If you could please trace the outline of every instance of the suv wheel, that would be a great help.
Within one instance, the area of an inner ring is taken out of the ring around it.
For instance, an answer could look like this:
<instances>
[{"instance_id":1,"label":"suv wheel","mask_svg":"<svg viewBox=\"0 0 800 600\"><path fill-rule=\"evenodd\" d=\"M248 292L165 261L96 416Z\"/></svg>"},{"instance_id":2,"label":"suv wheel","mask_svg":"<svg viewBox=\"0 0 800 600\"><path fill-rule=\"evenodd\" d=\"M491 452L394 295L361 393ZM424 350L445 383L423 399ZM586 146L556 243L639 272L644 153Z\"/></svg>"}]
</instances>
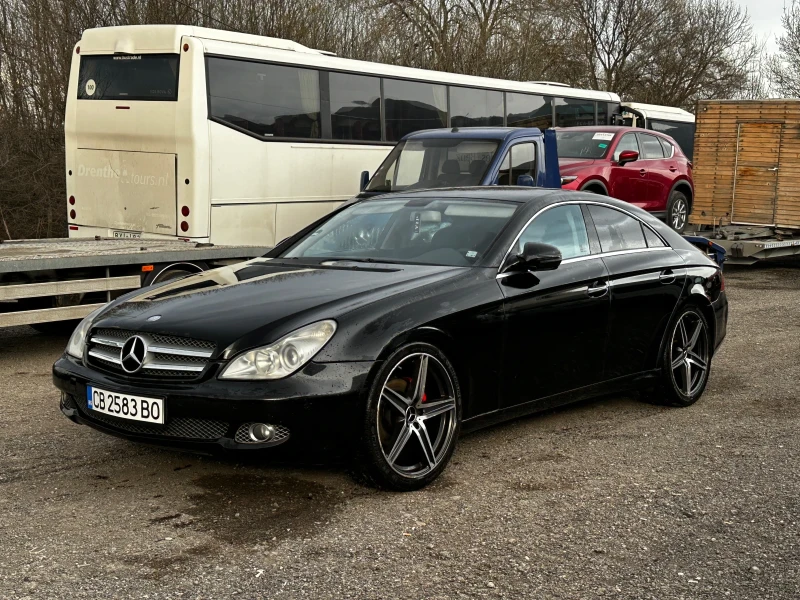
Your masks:
<instances>
[{"instance_id":1,"label":"suv wheel","mask_svg":"<svg viewBox=\"0 0 800 600\"><path fill-rule=\"evenodd\" d=\"M688 199L684 193L680 191L673 191L670 196L667 207L667 222L672 229L679 233L683 233L686 228L688 222L689 208L689 203Z\"/></svg>"}]
</instances>

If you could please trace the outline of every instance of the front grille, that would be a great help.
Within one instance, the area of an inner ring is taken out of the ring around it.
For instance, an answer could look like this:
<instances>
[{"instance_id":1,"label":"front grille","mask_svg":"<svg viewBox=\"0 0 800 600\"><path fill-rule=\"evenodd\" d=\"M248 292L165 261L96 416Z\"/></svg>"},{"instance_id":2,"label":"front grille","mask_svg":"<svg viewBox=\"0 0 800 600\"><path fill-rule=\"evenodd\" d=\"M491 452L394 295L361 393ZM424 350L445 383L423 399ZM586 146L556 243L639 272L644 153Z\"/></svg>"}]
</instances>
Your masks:
<instances>
[{"instance_id":1,"label":"front grille","mask_svg":"<svg viewBox=\"0 0 800 600\"><path fill-rule=\"evenodd\" d=\"M115 429L137 434L199 440L215 440L224 437L229 427L228 423L220 421L206 419L177 417L169 420L165 426L155 426L144 423L113 418L89 409L85 397L82 403L82 410L93 420L101 422Z\"/></svg>"},{"instance_id":2,"label":"front grille","mask_svg":"<svg viewBox=\"0 0 800 600\"><path fill-rule=\"evenodd\" d=\"M138 377L184 379L192 379L198 377L205 369L215 349L213 342L160 334L140 333L132 331L106 328L93 331L89 339L88 348L89 363L115 373L123 374L127 377ZM136 334L145 341L146 351L142 365L137 371L130 373L123 369L121 352L126 341Z\"/></svg>"}]
</instances>

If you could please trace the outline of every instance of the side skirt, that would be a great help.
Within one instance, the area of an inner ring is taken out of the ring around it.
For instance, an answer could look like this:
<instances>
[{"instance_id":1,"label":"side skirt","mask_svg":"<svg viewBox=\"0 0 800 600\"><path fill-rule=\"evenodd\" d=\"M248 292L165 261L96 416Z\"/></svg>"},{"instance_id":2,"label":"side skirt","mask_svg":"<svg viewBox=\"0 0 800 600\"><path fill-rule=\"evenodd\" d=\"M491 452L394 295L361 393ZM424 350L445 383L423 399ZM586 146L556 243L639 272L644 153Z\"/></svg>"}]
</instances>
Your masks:
<instances>
[{"instance_id":1,"label":"side skirt","mask_svg":"<svg viewBox=\"0 0 800 600\"><path fill-rule=\"evenodd\" d=\"M660 372L658 368L638 374L626 376L562 393L556 394L517 405L500 409L472 417L462 422L461 432L466 433L524 416L592 398L625 391L646 388L658 379Z\"/></svg>"}]
</instances>

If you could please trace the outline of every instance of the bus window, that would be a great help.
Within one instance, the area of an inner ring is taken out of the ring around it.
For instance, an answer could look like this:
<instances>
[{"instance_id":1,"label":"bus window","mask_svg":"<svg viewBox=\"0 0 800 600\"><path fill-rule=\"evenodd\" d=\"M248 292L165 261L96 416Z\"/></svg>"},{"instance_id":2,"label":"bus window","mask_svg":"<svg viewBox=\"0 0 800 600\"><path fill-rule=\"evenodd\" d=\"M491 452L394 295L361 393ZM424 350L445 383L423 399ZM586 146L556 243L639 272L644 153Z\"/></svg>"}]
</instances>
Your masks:
<instances>
[{"instance_id":1,"label":"bus window","mask_svg":"<svg viewBox=\"0 0 800 600\"><path fill-rule=\"evenodd\" d=\"M552 106L550 100L542 97L528 94L514 93L506 93L507 126L512 127L537 127L543 130L552 126Z\"/></svg>"},{"instance_id":2,"label":"bus window","mask_svg":"<svg viewBox=\"0 0 800 600\"><path fill-rule=\"evenodd\" d=\"M555 98L556 125L558 127L587 126L595 125L595 107L594 102L585 100L565 98Z\"/></svg>"},{"instance_id":3,"label":"bus window","mask_svg":"<svg viewBox=\"0 0 800 600\"><path fill-rule=\"evenodd\" d=\"M329 76L330 94L330 104L333 138L341 140L366 140L381 141L380 112L380 79L376 77L369 77L335 72L331 72Z\"/></svg>"},{"instance_id":4,"label":"bus window","mask_svg":"<svg viewBox=\"0 0 800 600\"><path fill-rule=\"evenodd\" d=\"M207 57L208 84L211 116L222 123L232 125L260 136L273 137L320 138L320 108L319 73L315 70L216 57Z\"/></svg>"},{"instance_id":5,"label":"bus window","mask_svg":"<svg viewBox=\"0 0 800 600\"><path fill-rule=\"evenodd\" d=\"M474 89L449 86L451 118L451 127L503 126L503 96L501 91Z\"/></svg>"},{"instance_id":6,"label":"bus window","mask_svg":"<svg viewBox=\"0 0 800 600\"><path fill-rule=\"evenodd\" d=\"M93 55L81 56L78 89L78 98L82 100L139 100L176 101L178 92L178 78L179 54L142 54L140 55Z\"/></svg>"},{"instance_id":7,"label":"bus window","mask_svg":"<svg viewBox=\"0 0 800 600\"><path fill-rule=\"evenodd\" d=\"M397 141L407 134L416 131L425 129L442 128L447 126L447 90L445 85L439 85L391 79L384 79L386 141Z\"/></svg>"},{"instance_id":8,"label":"bus window","mask_svg":"<svg viewBox=\"0 0 800 600\"><path fill-rule=\"evenodd\" d=\"M686 156L691 162L693 155L694 138L695 128L695 123L648 119L648 128L652 130L666 134L673 138Z\"/></svg>"}]
</instances>

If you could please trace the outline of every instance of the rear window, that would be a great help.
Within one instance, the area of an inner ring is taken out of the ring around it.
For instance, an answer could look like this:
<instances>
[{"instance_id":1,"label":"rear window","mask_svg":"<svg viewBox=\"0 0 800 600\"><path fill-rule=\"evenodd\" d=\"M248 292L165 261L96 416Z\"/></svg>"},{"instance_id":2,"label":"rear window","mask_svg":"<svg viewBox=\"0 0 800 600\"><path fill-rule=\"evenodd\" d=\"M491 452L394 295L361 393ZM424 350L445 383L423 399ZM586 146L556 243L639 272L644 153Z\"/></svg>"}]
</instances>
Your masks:
<instances>
[{"instance_id":1,"label":"rear window","mask_svg":"<svg viewBox=\"0 0 800 600\"><path fill-rule=\"evenodd\" d=\"M179 54L141 54L139 55L112 55L82 56L80 60L80 71L78 87L78 98L85 100L135 100L158 101L176 101L178 92Z\"/></svg>"},{"instance_id":2,"label":"rear window","mask_svg":"<svg viewBox=\"0 0 800 600\"><path fill-rule=\"evenodd\" d=\"M592 159L603 158L606 154L615 134L614 132L558 130L556 134L557 138L557 153L560 158L581 158Z\"/></svg>"}]
</instances>

